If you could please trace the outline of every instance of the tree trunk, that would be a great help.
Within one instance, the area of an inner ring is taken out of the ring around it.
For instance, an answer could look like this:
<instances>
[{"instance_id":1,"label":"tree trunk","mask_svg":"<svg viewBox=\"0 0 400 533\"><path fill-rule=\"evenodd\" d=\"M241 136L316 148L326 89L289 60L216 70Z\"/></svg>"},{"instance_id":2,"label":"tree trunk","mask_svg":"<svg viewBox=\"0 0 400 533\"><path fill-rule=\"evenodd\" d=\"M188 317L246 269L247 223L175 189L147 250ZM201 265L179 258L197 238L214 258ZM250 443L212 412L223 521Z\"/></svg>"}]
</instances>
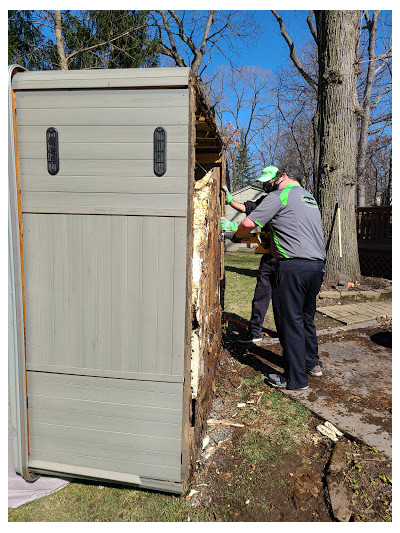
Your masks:
<instances>
[{"instance_id":1,"label":"tree trunk","mask_svg":"<svg viewBox=\"0 0 400 533\"><path fill-rule=\"evenodd\" d=\"M55 10L54 17L54 27L56 40L57 50L59 58L60 64L60 70L68 70L68 61L65 53L63 41L62 29L62 25L61 10Z\"/></svg>"},{"instance_id":2,"label":"tree trunk","mask_svg":"<svg viewBox=\"0 0 400 533\"><path fill-rule=\"evenodd\" d=\"M358 180L357 191L357 207L364 207L366 203L365 168L366 164L366 158L368 143L368 139L370 127L371 98L373 82L375 77L376 64L375 43L377 27L377 20L379 11L375 11L372 21L368 20L367 25L369 33L368 64L366 82L363 98L363 107L359 109L361 117L357 159L357 176Z\"/></svg>"},{"instance_id":3,"label":"tree trunk","mask_svg":"<svg viewBox=\"0 0 400 533\"><path fill-rule=\"evenodd\" d=\"M356 87L357 43L358 11L326 10L314 12L317 24L319 73L318 96L318 133L316 153L318 157L316 164L317 172L317 197L320 206L325 239L329 244L327 256L327 280L336 280L340 271L347 274L350 281L355 281L360 275L357 240L355 210L356 163L357 153L357 114L358 104ZM340 207L342 250L344 256L340 258L339 245L338 218L336 208L338 202Z\"/></svg>"}]
</instances>

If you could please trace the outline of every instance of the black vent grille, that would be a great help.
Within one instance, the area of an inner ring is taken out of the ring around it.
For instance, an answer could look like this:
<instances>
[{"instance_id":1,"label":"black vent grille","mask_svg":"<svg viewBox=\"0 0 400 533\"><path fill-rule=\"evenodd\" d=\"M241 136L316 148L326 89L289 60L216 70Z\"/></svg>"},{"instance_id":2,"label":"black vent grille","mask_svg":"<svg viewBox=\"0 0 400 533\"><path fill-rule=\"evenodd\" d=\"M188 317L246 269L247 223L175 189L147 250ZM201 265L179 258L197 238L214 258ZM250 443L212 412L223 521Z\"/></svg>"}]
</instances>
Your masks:
<instances>
[{"instance_id":1,"label":"black vent grille","mask_svg":"<svg viewBox=\"0 0 400 533\"><path fill-rule=\"evenodd\" d=\"M47 152L47 166L49 174L54 175L58 174L59 168L59 153L58 132L56 128L51 127L46 130Z\"/></svg>"},{"instance_id":2,"label":"black vent grille","mask_svg":"<svg viewBox=\"0 0 400 533\"><path fill-rule=\"evenodd\" d=\"M157 176L163 176L166 171L166 130L161 127L157 127L154 131L154 174Z\"/></svg>"}]
</instances>

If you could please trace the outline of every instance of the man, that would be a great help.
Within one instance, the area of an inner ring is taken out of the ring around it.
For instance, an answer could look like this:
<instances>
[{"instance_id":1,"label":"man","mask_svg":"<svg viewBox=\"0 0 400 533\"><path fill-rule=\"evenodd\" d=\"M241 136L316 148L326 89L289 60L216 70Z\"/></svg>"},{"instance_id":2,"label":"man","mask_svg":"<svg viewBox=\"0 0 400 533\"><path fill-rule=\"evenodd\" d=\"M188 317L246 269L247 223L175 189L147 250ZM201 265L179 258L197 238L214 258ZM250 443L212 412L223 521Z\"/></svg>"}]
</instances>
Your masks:
<instances>
[{"instance_id":1,"label":"man","mask_svg":"<svg viewBox=\"0 0 400 533\"><path fill-rule=\"evenodd\" d=\"M272 232L276 256L279 262L278 284L279 310L275 319L281 329L283 350L286 361L285 375L271 374L267 378L274 387L285 387L289 389L308 389L308 373L322 376L322 365L318 357L318 347L314 322L316 306L316 297L320 289L324 273L326 255L320 214L316 201L310 193L301 187L297 180L288 176L285 171L277 171L273 179L274 189L239 225L235 235L236 239L241 239L257 226L263 227L269 222Z\"/></svg>"},{"instance_id":2,"label":"man","mask_svg":"<svg viewBox=\"0 0 400 533\"><path fill-rule=\"evenodd\" d=\"M269 252L262 255L257 276L257 281L252 302L252 309L249 330L238 338L238 342L243 344L254 343L256 344L262 340L262 329L265 317L267 311L272 297L274 282L277 270L277 261ZM234 200L228 188L225 185L223 188L226 194L226 204L231 206L239 212L245 213L248 216L253 210L257 208L266 197L266 194L255 201L245 201L243 204ZM272 190L272 185L271 181L276 175L278 168L274 166L270 166L263 169L261 176L255 180L263 183L263 189L268 195ZM236 230L238 226L236 222L229 226Z\"/></svg>"}]
</instances>

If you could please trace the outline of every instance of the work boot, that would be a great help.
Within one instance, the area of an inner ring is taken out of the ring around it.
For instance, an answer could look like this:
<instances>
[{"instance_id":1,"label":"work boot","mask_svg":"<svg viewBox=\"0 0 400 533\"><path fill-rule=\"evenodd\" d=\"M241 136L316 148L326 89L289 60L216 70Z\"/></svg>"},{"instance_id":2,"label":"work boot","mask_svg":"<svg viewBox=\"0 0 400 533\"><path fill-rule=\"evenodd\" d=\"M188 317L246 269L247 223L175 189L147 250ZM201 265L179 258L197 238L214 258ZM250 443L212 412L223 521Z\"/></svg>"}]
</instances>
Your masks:
<instances>
[{"instance_id":1,"label":"work boot","mask_svg":"<svg viewBox=\"0 0 400 533\"><path fill-rule=\"evenodd\" d=\"M238 337L237 342L244 344L256 343L261 341L263 336L259 335L253 335L253 334L249 332L245 332Z\"/></svg>"},{"instance_id":2,"label":"work boot","mask_svg":"<svg viewBox=\"0 0 400 533\"><path fill-rule=\"evenodd\" d=\"M307 373L313 376L322 376L322 368L319 362L317 365L316 365L310 369L307 370Z\"/></svg>"}]
</instances>

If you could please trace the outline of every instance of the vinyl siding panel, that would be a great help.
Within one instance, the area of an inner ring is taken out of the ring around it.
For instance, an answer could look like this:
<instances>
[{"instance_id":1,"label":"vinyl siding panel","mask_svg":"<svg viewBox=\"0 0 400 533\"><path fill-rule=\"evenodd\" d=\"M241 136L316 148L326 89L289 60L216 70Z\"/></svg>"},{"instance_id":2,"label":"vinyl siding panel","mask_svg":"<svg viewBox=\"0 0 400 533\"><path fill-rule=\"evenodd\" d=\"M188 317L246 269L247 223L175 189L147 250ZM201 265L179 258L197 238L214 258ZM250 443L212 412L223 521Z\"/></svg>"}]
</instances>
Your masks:
<instances>
[{"instance_id":1,"label":"vinyl siding panel","mask_svg":"<svg viewBox=\"0 0 400 533\"><path fill-rule=\"evenodd\" d=\"M116 89L112 90L97 89L95 90L76 90L63 92L62 103L62 107L67 109L82 108L146 108L151 107L158 108L163 107L164 102L168 100L168 107L181 107L187 105L188 93L188 89L145 89L138 91L133 91L128 89L120 90ZM58 109L60 106L60 95L59 91L48 91L25 91L17 93L17 105L19 110L24 109Z\"/></svg>"},{"instance_id":2,"label":"vinyl siding panel","mask_svg":"<svg viewBox=\"0 0 400 533\"><path fill-rule=\"evenodd\" d=\"M180 242L182 234L176 237L175 219L166 217L130 217L120 216L23 214L24 228L26 293L27 343L28 363L33 364L57 365L90 369L182 375L182 363L173 362L176 357L181 361L183 352L184 326L183 320L185 276L174 276L175 268L182 273L185 246Z\"/></svg>"},{"instance_id":3,"label":"vinyl siding panel","mask_svg":"<svg viewBox=\"0 0 400 533\"><path fill-rule=\"evenodd\" d=\"M134 128L130 125L121 125L107 126L103 125L102 127L87 125L81 125L78 127L74 125L68 126L57 126L60 140L64 143L109 143L114 146L118 143L143 143L143 139L151 140L154 132L154 126L142 126L139 128ZM44 142L48 125L35 125L29 126L25 125L19 130L18 135L20 143L33 143ZM187 143L188 135L188 130L186 124L181 125L169 124L167 129L168 143Z\"/></svg>"},{"instance_id":4,"label":"vinyl siding panel","mask_svg":"<svg viewBox=\"0 0 400 533\"><path fill-rule=\"evenodd\" d=\"M117 213L119 204L124 214L145 214L181 216L187 204L188 134L188 89L175 91L168 89L166 95L161 89L138 91L133 90L115 91L50 91L48 107L45 91L17 93L17 116L20 145L20 161L23 184L22 208L25 212L90 213L112 214ZM153 166L153 133L156 126L163 126L167 133L167 170L162 177L155 177ZM60 168L57 175L51 176L47 170L46 129L51 126L56 127L59 135ZM167 203L160 198L160 194L170 194Z\"/></svg>"},{"instance_id":5,"label":"vinyl siding panel","mask_svg":"<svg viewBox=\"0 0 400 533\"><path fill-rule=\"evenodd\" d=\"M47 461L94 469L101 469L173 481L180 481L180 454L182 403L182 385L177 383L148 382L94 377L53 375L41 372L28 372L30 427L30 445L32 461Z\"/></svg>"},{"instance_id":6,"label":"vinyl siding panel","mask_svg":"<svg viewBox=\"0 0 400 533\"><path fill-rule=\"evenodd\" d=\"M18 73L13 77L12 86L13 90L32 89L59 89L106 88L136 87L140 88L159 87L188 87L189 68L147 68L145 69L118 69L82 71L75 70L65 71L48 71L26 72Z\"/></svg>"}]
</instances>

